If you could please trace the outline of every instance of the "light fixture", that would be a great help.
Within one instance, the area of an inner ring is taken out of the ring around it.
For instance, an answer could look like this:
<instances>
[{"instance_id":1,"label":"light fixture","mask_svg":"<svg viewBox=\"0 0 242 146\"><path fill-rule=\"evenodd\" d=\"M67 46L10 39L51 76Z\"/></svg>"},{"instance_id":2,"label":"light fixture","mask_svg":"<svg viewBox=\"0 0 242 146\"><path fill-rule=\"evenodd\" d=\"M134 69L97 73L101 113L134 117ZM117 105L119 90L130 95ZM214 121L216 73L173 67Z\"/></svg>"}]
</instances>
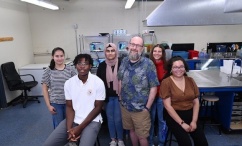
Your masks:
<instances>
[{"instance_id":1,"label":"light fixture","mask_svg":"<svg viewBox=\"0 0 242 146\"><path fill-rule=\"evenodd\" d=\"M57 10L60 8L58 6L43 0L21 0L21 1L33 4L39 6L53 10Z\"/></svg>"},{"instance_id":2,"label":"light fixture","mask_svg":"<svg viewBox=\"0 0 242 146\"><path fill-rule=\"evenodd\" d=\"M134 3L136 1L134 0L127 0L125 7L125 9L130 9Z\"/></svg>"}]
</instances>

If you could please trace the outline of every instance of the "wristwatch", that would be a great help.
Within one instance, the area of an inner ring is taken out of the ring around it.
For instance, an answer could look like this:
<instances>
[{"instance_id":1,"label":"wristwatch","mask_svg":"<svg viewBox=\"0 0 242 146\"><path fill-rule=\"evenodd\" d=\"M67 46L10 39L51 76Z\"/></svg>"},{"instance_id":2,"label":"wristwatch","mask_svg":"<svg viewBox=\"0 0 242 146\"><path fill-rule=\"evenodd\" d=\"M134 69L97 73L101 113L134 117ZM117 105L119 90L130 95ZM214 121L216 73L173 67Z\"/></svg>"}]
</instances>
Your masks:
<instances>
[{"instance_id":1,"label":"wristwatch","mask_svg":"<svg viewBox=\"0 0 242 146\"><path fill-rule=\"evenodd\" d=\"M149 111L151 110L149 108L145 106L144 108Z\"/></svg>"}]
</instances>

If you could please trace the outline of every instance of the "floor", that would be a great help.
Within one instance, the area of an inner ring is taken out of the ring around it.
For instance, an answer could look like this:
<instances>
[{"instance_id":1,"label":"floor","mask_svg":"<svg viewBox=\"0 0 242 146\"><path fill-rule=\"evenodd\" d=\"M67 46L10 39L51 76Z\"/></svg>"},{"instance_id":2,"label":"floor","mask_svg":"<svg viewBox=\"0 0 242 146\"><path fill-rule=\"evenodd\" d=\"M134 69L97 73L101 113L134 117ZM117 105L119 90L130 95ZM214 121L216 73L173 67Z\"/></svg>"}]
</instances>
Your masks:
<instances>
[{"instance_id":1,"label":"floor","mask_svg":"<svg viewBox=\"0 0 242 146\"><path fill-rule=\"evenodd\" d=\"M0 146L41 146L45 140L52 131L53 130L51 117L45 105L43 97L40 97L41 103L33 102L28 102L27 107L23 108L21 104L18 104L14 106L10 106L6 108L0 110ZM205 133L208 140L210 146L242 146L242 132L238 132L235 134L227 134L223 133L220 136L216 127L212 127L206 126L205 129ZM103 125L99 134L99 138L101 146L108 146L110 141L108 131L106 124ZM132 146L129 137L127 137L126 141L126 146ZM171 146L178 146L174 141Z\"/></svg>"}]
</instances>

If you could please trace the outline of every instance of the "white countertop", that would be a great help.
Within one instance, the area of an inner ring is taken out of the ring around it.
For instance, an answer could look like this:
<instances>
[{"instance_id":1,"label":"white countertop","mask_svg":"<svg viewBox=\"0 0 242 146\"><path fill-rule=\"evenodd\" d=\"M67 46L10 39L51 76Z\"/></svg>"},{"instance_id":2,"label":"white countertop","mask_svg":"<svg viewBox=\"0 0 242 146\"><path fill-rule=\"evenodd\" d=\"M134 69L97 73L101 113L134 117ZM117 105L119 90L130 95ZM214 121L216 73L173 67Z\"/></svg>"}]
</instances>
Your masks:
<instances>
[{"instance_id":1,"label":"white countertop","mask_svg":"<svg viewBox=\"0 0 242 146\"><path fill-rule=\"evenodd\" d=\"M34 70L37 69L35 70L40 69L44 69L48 67L49 65L49 63L44 63L46 64L30 64L23 66L18 69L22 70L20 69L30 70ZM67 64L71 65L72 63L72 61L67 60L66 59L65 64Z\"/></svg>"},{"instance_id":2,"label":"white countertop","mask_svg":"<svg viewBox=\"0 0 242 146\"><path fill-rule=\"evenodd\" d=\"M35 70L40 69L44 69L48 67L50 65L48 64L29 64L25 66L19 68L21 71L21 69L30 70L37 69Z\"/></svg>"}]
</instances>

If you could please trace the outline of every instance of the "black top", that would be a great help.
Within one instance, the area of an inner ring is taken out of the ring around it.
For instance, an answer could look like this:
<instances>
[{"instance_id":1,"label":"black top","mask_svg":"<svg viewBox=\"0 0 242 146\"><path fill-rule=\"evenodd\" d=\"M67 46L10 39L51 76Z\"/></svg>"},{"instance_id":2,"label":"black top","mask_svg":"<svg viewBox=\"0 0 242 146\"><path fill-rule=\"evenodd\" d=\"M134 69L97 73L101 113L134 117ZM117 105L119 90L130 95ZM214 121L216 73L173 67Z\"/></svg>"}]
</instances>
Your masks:
<instances>
[{"instance_id":1,"label":"black top","mask_svg":"<svg viewBox=\"0 0 242 146\"><path fill-rule=\"evenodd\" d=\"M106 96L105 100L107 103L109 99L107 98L113 96L118 96L116 92L116 91L113 90L113 82L110 82L110 87L109 89L107 84L106 77L106 67L107 65L105 61L103 61L103 62L99 64L96 75L103 81L106 89ZM118 69L121 63L120 59L119 61L118 59ZM113 65L112 70L114 70L114 66Z\"/></svg>"}]
</instances>

